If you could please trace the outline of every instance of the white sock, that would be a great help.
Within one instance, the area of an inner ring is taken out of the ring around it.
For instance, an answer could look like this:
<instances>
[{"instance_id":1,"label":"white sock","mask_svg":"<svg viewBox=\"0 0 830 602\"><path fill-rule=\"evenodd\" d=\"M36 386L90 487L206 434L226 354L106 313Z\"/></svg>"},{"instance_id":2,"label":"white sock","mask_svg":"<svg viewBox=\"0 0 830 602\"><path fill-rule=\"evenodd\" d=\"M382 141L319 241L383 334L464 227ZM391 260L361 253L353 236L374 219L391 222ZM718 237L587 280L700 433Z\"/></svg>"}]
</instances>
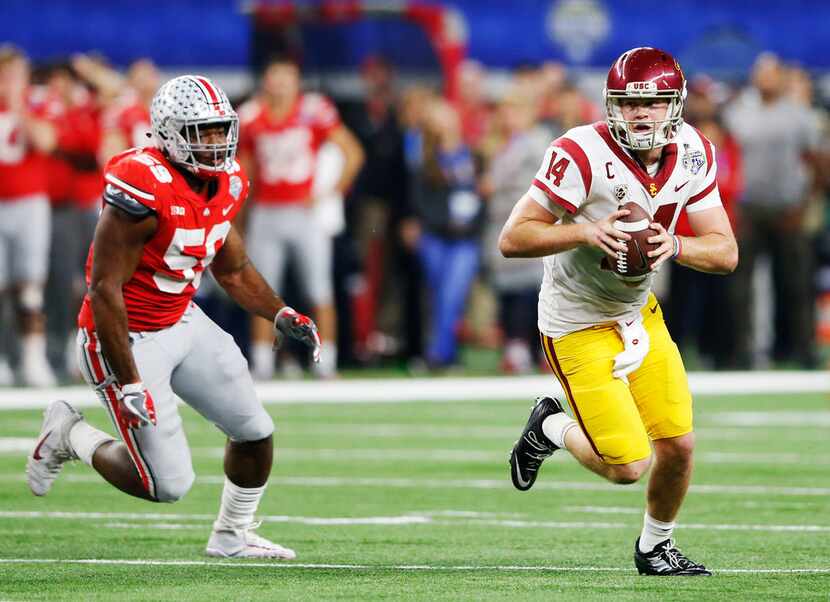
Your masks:
<instances>
[{"instance_id":1,"label":"white sock","mask_svg":"<svg viewBox=\"0 0 830 602\"><path fill-rule=\"evenodd\" d=\"M73 450L80 460L92 467L92 459L95 452L101 445L107 442L116 440L112 436L93 427L82 419L74 424L69 433L69 441Z\"/></svg>"},{"instance_id":2,"label":"white sock","mask_svg":"<svg viewBox=\"0 0 830 602\"><path fill-rule=\"evenodd\" d=\"M265 485L255 488L245 488L237 486L226 477L222 497L218 518L214 523L214 530L240 529L248 527L254 523L254 515L258 507L259 502L265 490Z\"/></svg>"},{"instance_id":3,"label":"white sock","mask_svg":"<svg viewBox=\"0 0 830 602\"><path fill-rule=\"evenodd\" d=\"M46 341L44 333L30 333L22 336L20 342L22 355L41 355L45 356L46 352Z\"/></svg>"},{"instance_id":4,"label":"white sock","mask_svg":"<svg viewBox=\"0 0 830 602\"><path fill-rule=\"evenodd\" d=\"M273 378L274 374L274 352L273 347L270 343L262 342L254 342L251 347L252 371L255 378L259 380L269 380Z\"/></svg>"},{"instance_id":5,"label":"white sock","mask_svg":"<svg viewBox=\"0 0 830 602\"><path fill-rule=\"evenodd\" d=\"M33 363L40 368L49 366L46 357L46 339L44 333L31 333L22 336L20 340L21 352L21 361L24 363Z\"/></svg>"},{"instance_id":6,"label":"white sock","mask_svg":"<svg viewBox=\"0 0 830 602\"><path fill-rule=\"evenodd\" d=\"M570 429L575 427L579 424L562 411L551 415L545 418L542 424L542 430L545 436L559 448L565 449L565 436Z\"/></svg>"},{"instance_id":7,"label":"white sock","mask_svg":"<svg viewBox=\"0 0 830 602\"><path fill-rule=\"evenodd\" d=\"M644 516L644 523L639 542L639 546L640 552L645 553L652 551L656 545L666 540L671 538L675 526L675 522L665 522L657 520L652 517L646 512Z\"/></svg>"}]
</instances>

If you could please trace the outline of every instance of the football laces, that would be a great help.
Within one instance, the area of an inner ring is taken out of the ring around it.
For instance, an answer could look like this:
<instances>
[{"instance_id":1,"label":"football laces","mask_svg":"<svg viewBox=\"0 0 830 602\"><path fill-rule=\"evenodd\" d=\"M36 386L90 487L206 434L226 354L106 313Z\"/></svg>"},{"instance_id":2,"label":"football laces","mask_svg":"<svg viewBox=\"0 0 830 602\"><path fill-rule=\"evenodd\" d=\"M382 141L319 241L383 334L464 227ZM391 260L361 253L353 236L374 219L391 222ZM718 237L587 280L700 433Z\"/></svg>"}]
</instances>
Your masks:
<instances>
[{"instance_id":1,"label":"football laces","mask_svg":"<svg viewBox=\"0 0 830 602\"><path fill-rule=\"evenodd\" d=\"M623 251L616 251L617 261L617 271L623 274L627 273L628 267L628 261L627 252ZM623 243L627 242L623 240L619 240L619 242Z\"/></svg>"}]
</instances>

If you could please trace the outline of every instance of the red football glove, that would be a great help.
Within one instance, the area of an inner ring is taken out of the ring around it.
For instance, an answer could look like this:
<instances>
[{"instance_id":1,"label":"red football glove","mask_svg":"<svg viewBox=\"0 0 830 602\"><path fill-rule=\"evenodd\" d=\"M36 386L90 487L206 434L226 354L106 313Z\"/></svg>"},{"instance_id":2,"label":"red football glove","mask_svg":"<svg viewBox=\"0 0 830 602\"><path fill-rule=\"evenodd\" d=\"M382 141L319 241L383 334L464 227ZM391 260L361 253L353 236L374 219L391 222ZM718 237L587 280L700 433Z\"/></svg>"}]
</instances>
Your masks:
<instances>
[{"instance_id":1,"label":"red football glove","mask_svg":"<svg viewBox=\"0 0 830 602\"><path fill-rule=\"evenodd\" d=\"M127 428L138 429L148 425L156 425L156 414L153 399L141 381L124 385L116 388L118 418Z\"/></svg>"},{"instance_id":2,"label":"red football glove","mask_svg":"<svg viewBox=\"0 0 830 602\"><path fill-rule=\"evenodd\" d=\"M279 349L284 339L285 335L302 342L312 350L312 357L314 362L320 362L321 340L316 325L310 318L287 306L278 311L274 321L275 342L274 347Z\"/></svg>"}]
</instances>

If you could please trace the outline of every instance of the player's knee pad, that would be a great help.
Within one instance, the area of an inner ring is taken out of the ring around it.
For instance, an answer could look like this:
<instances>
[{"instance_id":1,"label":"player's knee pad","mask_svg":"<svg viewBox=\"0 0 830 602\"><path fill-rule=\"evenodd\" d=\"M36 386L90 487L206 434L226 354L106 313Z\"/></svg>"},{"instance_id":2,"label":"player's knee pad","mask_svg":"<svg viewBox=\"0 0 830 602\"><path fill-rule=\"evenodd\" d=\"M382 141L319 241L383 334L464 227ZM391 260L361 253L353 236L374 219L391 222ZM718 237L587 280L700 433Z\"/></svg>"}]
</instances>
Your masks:
<instances>
[{"instance_id":1,"label":"player's knee pad","mask_svg":"<svg viewBox=\"0 0 830 602\"><path fill-rule=\"evenodd\" d=\"M157 502L173 503L181 499L191 488L195 479L195 474L192 470L182 476L174 478L163 478L155 480L155 494Z\"/></svg>"},{"instance_id":2,"label":"player's knee pad","mask_svg":"<svg viewBox=\"0 0 830 602\"><path fill-rule=\"evenodd\" d=\"M18 304L21 310L28 313L38 313L42 311L44 301L43 288L40 284L26 283L21 286L18 292L17 298Z\"/></svg>"}]
</instances>

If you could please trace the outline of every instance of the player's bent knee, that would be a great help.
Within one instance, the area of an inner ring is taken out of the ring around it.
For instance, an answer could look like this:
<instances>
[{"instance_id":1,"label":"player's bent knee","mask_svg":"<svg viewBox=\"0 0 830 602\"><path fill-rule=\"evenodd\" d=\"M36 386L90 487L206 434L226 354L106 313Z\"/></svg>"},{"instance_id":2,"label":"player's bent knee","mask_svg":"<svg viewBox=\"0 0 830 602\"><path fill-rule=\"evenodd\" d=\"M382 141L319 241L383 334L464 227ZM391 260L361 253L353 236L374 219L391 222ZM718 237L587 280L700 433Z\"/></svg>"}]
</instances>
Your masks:
<instances>
[{"instance_id":1,"label":"player's bent knee","mask_svg":"<svg viewBox=\"0 0 830 602\"><path fill-rule=\"evenodd\" d=\"M611 469L609 475L609 480L617 484L632 484L637 482L646 472L650 465L650 457L626 464L610 465Z\"/></svg>"},{"instance_id":2,"label":"player's bent knee","mask_svg":"<svg viewBox=\"0 0 830 602\"><path fill-rule=\"evenodd\" d=\"M695 437L693 432L676 437L654 440L655 451L661 459L669 459L674 462L691 461L695 445Z\"/></svg>"},{"instance_id":3,"label":"player's bent knee","mask_svg":"<svg viewBox=\"0 0 830 602\"><path fill-rule=\"evenodd\" d=\"M261 413L236 426L233 433L227 433L233 441L242 442L258 442L272 436L275 429L272 418L263 410Z\"/></svg>"},{"instance_id":4,"label":"player's bent knee","mask_svg":"<svg viewBox=\"0 0 830 602\"><path fill-rule=\"evenodd\" d=\"M195 480L195 475L192 471L184 476L171 479L157 479L155 485L156 501L164 503L173 503L184 497L191 488Z\"/></svg>"}]
</instances>

